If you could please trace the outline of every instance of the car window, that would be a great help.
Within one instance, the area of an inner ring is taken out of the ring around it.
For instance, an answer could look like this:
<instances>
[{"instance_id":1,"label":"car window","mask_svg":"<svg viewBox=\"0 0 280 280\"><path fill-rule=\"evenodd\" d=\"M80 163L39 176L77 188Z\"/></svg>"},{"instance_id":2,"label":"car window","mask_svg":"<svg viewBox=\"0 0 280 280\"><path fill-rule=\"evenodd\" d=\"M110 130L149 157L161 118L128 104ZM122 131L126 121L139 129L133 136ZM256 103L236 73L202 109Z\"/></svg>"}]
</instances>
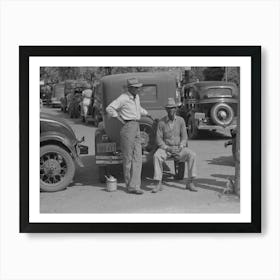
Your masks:
<instances>
[{"instance_id":1,"label":"car window","mask_svg":"<svg viewBox=\"0 0 280 280\"><path fill-rule=\"evenodd\" d=\"M142 104L143 103L152 103L157 102L158 97L157 94L157 86L155 85L143 85L140 92L139 93L140 99Z\"/></svg>"},{"instance_id":2,"label":"car window","mask_svg":"<svg viewBox=\"0 0 280 280\"><path fill-rule=\"evenodd\" d=\"M220 97L218 96L231 97L232 95L232 90L229 88L212 88L207 90L207 95L209 98L212 97Z\"/></svg>"}]
</instances>

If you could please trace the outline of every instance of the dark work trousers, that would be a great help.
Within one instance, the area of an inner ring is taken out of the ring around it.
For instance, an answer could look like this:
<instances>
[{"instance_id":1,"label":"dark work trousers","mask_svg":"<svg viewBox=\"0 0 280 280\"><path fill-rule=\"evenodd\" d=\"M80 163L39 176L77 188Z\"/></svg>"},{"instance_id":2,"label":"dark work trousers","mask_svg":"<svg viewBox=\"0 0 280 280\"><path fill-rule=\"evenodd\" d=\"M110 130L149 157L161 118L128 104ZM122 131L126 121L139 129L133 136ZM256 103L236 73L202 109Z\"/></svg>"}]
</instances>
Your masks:
<instances>
[{"instance_id":1,"label":"dark work trousers","mask_svg":"<svg viewBox=\"0 0 280 280\"><path fill-rule=\"evenodd\" d=\"M125 183L128 190L134 190L140 189L141 181L142 159L142 151L141 144L139 123L135 121L128 121L121 129L120 134L120 138L121 148L123 155L123 170Z\"/></svg>"}]
</instances>

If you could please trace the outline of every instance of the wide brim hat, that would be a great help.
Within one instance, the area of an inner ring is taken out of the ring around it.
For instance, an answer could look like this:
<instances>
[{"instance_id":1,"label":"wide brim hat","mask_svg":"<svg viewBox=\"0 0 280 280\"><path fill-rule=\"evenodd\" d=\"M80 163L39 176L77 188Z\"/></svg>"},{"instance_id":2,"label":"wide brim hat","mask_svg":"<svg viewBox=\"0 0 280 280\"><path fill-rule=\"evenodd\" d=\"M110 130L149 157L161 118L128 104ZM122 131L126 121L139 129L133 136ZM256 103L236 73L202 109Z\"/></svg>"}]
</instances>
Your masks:
<instances>
[{"instance_id":1,"label":"wide brim hat","mask_svg":"<svg viewBox=\"0 0 280 280\"><path fill-rule=\"evenodd\" d=\"M138 88L143 86L143 85L141 82L140 84L137 78L129 78L131 79L127 79L127 86L130 87L136 87Z\"/></svg>"},{"instance_id":2,"label":"wide brim hat","mask_svg":"<svg viewBox=\"0 0 280 280\"><path fill-rule=\"evenodd\" d=\"M174 108L178 107L178 105L175 101L174 98L168 98L167 105L166 103L165 108Z\"/></svg>"}]
</instances>

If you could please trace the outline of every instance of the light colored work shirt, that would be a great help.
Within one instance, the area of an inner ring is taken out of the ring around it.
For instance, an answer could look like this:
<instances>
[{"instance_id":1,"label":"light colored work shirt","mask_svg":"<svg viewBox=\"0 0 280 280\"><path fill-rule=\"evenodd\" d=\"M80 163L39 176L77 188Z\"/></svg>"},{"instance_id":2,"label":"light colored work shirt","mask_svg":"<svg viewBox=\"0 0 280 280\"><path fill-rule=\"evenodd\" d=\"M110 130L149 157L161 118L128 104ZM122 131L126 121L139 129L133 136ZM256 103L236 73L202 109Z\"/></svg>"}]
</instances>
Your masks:
<instances>
[{"instance_id":1,"label":"light colored work shirt","mask_svg":"<svg viewBox=\"0 0 280 280\"><path fill-rule=\"evenodd\" d=\"M127 120L140 120L142 114L143 115L148 115L148 113L145 109L141 107L140 102L139 96L138 95L134 96L128 92L121 94L120 96L107 106L106 111L111 117L116 117L120 116L122 119Z\"/></svg>"},{"instance_id":2,"label":"light colored work shirt","mask_svg":"<svg viewBox=\"0 0 280 280\"><path fill-rule=\"evenodd\" d=\"M171 121L168 116L166 116L160 120L158 124L157 133L157 143L161 149L166 149L168 145L169 146L178 146L185 147L187 143L187 137L186 126L185 122L183 118L179 116L175 116L175 120Z\"/></svg>"},{"instance_id":3,"label":"light colored work shirt","mask_svg":"<svg viewBox=\"0 0 280 280\"><path fill-rule=\"evenodd\" d=\"M82 96L87 98L91 98L93 93L94 92L90 89L86 89L82 91Z\"/></svg>"},{"instance_id":4,"label":"light colored work shirt","mask_svg":"<svg viewBox=\"0 0 280 280\"><path fill-rule=\"evenodd\" d=\"M91 99L93 92L91 89L86 89L82 91L83 102L82 100L83 107L84 106L89 106L91 103Z\"/></svg>"}]
</instances>

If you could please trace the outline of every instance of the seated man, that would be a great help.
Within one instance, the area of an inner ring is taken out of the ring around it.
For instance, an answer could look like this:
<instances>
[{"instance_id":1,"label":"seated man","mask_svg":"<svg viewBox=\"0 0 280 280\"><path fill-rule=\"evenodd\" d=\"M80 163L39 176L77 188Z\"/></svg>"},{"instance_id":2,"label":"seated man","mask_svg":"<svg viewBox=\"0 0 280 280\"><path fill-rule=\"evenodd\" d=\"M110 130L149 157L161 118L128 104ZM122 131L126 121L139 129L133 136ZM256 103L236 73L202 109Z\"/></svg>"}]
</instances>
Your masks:
<instances>
[{"instance_id":1,"label":"seated man","mask_svg":"<svg viewBox=\"0 0 280 280\"><path fill-rule=\"evenodd\" d=\"M188 162L188 177L189 179L186 185L186 189L193 191L198 191L194 185L193 180L196 176L196 154L191 150L187 146L187 135L185 122L183 118L179 116L176 116L176 112L177 106L173 98L168 98L168 103L165 107L167 112L167 116L166 116L159 121L157 131L157 143L159 147L155 153L153 158L154 162L154 178L157 182L157 184L151 192L155 193L162 189L162 179L163 169L162 165L164 161L168 158L173 158L177 161L182 162Z\"/></svg>"}]
</instances>

